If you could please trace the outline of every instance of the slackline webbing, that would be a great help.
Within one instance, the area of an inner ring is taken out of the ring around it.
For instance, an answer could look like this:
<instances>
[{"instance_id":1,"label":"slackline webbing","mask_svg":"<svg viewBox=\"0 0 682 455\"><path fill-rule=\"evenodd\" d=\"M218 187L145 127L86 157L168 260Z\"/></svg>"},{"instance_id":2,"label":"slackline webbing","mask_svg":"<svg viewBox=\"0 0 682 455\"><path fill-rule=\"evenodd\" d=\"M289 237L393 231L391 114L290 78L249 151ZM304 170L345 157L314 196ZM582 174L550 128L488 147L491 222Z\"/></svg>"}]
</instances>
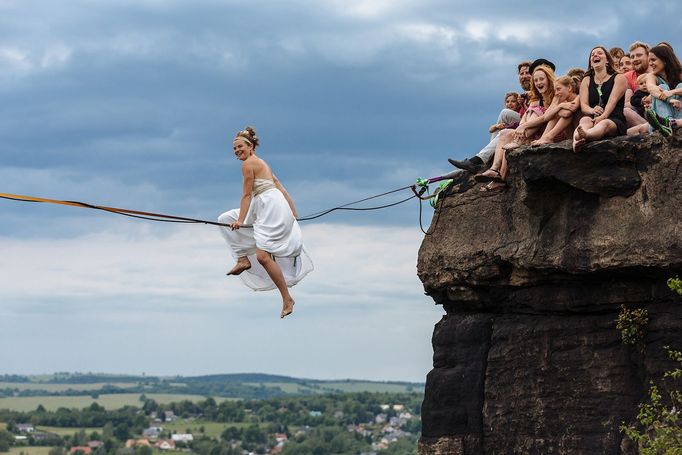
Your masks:
<instances>
[{"instance_id":1,"label":"slackline webbing","mask_svg":"<svg viewBox=\"0 0 682 455\"><path fill-rule=\"evenodd\" d=\"M307 221L316 219L338 210L349 211L364 211L377 210L395 206L417 197L420 202L419 218L420 227L425 234L430 235L430 232L424 231L422 224L422 212L421 207L422 201L435 197L438 193L425 197L421 197L428 189L429 184L445 180L452 177L454 172L446 175L425 179L417 179L417 183L378 194L302 217L297 218L297 221ZM177 223L202 224L229 227L229 224L222 223L215 221L129 209L97 205L78 201L69 201L6 193L0 193L0 198L23 202L47 203L99 210L130 217L154 221ZM395 202L383 205L370 207L352 207L350 206L388 195L411 188L413 194L406 198ZM242 225L241 228L251 228L251 225ZM421 191L416 191L419 186Z\"/></svg>"},{"instance_id":2,"label":"slackline webbing","mask_svg":"<svg viewBox=\"0 0 682 455\"><path fill-rule=\"evenodd\" d=\"M8 193L0 193L0 198L17 201L24 202L47 203L99 210L130 217L162 222L201 224L229 227L229 224L222 223L215 221L158 213L98 205L77 201L58 200L32 196L20 195ZM319 218L330 213L338 210L355 211L363 211L376 210L390 207L401 204L415 197L415 194L396 202L379 206L369 207L351 207L349 206L411 188L413 185L407 186L365 198L319 212L303 217L297 218L297 221L307 221ZM251 225L241 225L242 229L252 227Z\"/></svg>"}]
</instances>

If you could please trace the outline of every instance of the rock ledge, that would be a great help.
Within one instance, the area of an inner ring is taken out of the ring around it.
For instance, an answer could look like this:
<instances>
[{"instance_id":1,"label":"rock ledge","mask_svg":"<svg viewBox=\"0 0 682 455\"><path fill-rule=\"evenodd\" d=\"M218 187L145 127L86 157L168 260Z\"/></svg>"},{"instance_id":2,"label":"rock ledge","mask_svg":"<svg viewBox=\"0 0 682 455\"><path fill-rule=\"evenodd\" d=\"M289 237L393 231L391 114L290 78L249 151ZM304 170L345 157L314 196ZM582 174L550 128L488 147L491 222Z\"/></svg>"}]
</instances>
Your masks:
<instances>
[{"instance_id":1,"label":"rock ledge","mask_svg":"<svg viewBox=\"0 0 682 455\"><path fill-rule=\"evenodd\" d=\"M682 303L665 285L667 278L682 273L682 137L681 133L667 140L656 134L641 138L620 138L588 144L580 153L572 153L569 142L537 148L521 148L509 153L510 177L508 190L502 193L481 193L469 177L440 202L432 223L433 234L425 237L419 252L418 274L427 292L447 313L436 325L433 336L434 368L428 375L422 414L423 427L419 450L421 454L475 454L630 453L617 426L633 419L650 381L669 367L662 345L682 346ZM644 351L622 345L614 323L621 305L647 308L650 316Z\"/></svg>"}]
</instances>

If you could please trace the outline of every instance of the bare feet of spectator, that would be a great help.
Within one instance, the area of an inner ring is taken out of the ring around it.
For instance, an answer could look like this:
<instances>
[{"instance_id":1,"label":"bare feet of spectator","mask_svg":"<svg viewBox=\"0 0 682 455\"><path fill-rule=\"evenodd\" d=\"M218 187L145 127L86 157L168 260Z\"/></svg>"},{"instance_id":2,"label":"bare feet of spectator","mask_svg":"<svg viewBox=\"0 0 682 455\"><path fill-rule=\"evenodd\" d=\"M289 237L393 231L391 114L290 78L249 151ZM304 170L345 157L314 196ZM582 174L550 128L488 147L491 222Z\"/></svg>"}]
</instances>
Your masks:
<instances>
[{"instance_id":1,"label":"bare feet of spectator","mask_svg":"<svg viewBox=\"0 0 682 455\"><path fill-rule=\"evenodd\" d=\"M586 141L586 134L581 124L576 129L574 136L573 143L573 148L574 152L577 152L581 147L585 145Z\"/></svg>"},{"instance_id":2,"label":"bare feet of spectator","mask_svg":"<svg viewBox=\"0 0 682 455\"><path fill-rule=\"evenodd\" d=\"M548 144L555 142L552 139L545 136L543 136L538 139L532 142L531 145L536 146Z\"/></svg>"},{"instance_id":3,"label":"bare feet of spectator","mask_svg":"<svg viewBox=\"0 0 682 455\"><path fill-rule=\"evenodd\" d=\"M506 190L507 186L505 182L491 182L486 185L481 187L479 191L482 192L501 192Z\"/></svg>"}]
</instances>

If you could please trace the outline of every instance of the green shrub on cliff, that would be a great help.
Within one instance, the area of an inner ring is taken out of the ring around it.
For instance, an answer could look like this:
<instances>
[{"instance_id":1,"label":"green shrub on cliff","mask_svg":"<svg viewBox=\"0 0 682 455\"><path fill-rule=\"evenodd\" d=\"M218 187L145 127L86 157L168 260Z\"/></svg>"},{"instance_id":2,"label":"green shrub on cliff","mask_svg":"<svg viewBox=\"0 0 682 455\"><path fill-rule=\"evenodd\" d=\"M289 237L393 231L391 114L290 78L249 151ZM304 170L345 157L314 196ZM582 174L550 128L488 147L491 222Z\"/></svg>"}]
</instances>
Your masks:
<instances>
[{"instance_id":1,"label":"green shrub on cliff","mask_svg":"<svg viewBox=\"0 0 682 455\"><path fill-rule=\"evenodd\" d=\"M678 277L674 278L672 278L668 279L667 283L668 287L679 295L682 296L682 280Z\"/></svg>"},{"instance_id":2,"label":"green shrub on cliff","mask_svg":"<svg viewBox=\"0 0 682 455\"><path fill-rule=\"evenodd\" d=\"M640 345L640 348L643 349L643 341L645 334L644 328L649 322L647 309L643 308L633 309L628 309L625 305L621 305L621 310L616 321L616 328L621 331L621 336L623 344L630 345Z\"/></svg>"},{"instance_id":3,"label":"green shrub on cliff","mask_svg":"<svg viewBox=\"0 0 682 455\"><path fill-rule=\"evenodd\" d=\"M682 392L680 392L680 379L682 375L682 352L674 350L666 346L667 354L676 364L675 368L664 374L664 389L669 390L666 401L658 387L652 384L650 389L648 402L639 405L639 411L637 416L638 426L633 425L629 426L621 425L620 429L625 435L636 443L641 455L682 455Z\"/></svg>"}]
</instances>

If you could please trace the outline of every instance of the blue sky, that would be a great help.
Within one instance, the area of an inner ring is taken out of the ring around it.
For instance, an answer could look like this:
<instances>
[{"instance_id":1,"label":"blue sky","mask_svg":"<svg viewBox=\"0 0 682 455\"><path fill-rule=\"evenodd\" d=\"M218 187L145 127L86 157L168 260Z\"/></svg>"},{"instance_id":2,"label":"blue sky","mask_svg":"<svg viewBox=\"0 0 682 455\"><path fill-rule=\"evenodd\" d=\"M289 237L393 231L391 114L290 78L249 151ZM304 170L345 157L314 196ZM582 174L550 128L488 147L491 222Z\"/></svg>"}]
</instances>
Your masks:
<instances>
[{"instance_id":1,"label":"blue sky","mask_svg":"<svg viewBox=\"0 0 682 455\"><path fill-rule=\"evenodd\" d=\"M542 57L555 61L559 73L586 64L589 49L596 44L625 47L636 39L653 43L668 39L677 48L682 12L680 2L574 2L539 7L529 2L463 2L396 0L249 1L75 0L62 2L0 0L0 192L45 196L213 219L239 202L240 169L230 150L233 134L247 124L256 126L263 142L259 154L270 163L296 201L300 214L307 214L452 170L445 158L471 156L485 143L487 126L495 120L504 92L518 89L515 73L517 61ZM198 374L254 371L320 378L361 378L423 381L431 365L431 329L443 312L424 295L414 267L421 238L415 203L371 213L336 213L302 227L317 270L292 290L297 302L295 317L280 322L276 293L254 293L223 274L231 264L221 237L212 227L154 224L79 209L0 201L0 344L23 348L0 351L0 373L36 373L73 370L159 374Z\"/></svg>"}]
</instances>

